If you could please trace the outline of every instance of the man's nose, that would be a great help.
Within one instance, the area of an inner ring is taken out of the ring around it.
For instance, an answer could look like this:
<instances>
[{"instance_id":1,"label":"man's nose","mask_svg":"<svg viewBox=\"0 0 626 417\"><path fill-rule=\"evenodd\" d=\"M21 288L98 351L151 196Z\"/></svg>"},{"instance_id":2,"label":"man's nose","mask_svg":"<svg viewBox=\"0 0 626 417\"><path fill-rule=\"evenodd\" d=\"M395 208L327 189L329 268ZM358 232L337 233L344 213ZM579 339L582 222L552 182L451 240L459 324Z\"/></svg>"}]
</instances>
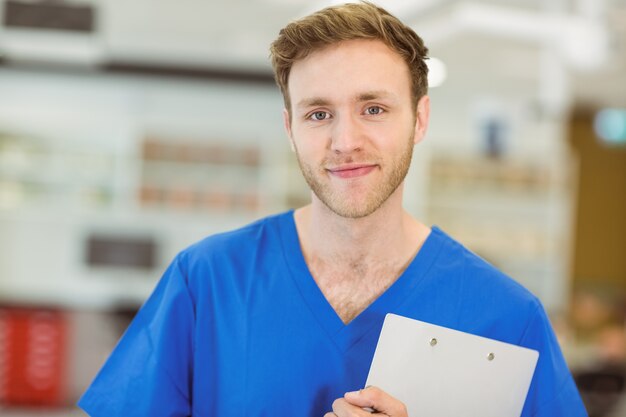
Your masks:
<instances>
[{"instance_id":1,"label":"man's nose","mask_svg":"<svg viewBox=\"0 0 626 417\"><path fill-rule=\"evenodd\" d=\"M350 115L336 117L331 134L331 149L336 153L348 153L361 150L363 142L363 133L357 121Z\"/></svg>"}]
</instances>

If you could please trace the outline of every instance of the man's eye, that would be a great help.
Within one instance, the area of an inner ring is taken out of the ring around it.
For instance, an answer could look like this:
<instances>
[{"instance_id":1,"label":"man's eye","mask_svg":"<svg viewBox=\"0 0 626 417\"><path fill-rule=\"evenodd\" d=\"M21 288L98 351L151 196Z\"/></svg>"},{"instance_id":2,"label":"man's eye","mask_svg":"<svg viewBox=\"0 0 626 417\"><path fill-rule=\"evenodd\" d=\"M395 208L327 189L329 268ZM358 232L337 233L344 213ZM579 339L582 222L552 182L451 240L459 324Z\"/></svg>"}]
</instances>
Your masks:
<instances>
[{"instance_id":1,"label":"man's eye","mask_svg":"<svg viewBox=\"0 0 626 417\"><path fill-rule=\"evenodd\" d=\"M310 119L320 121L328 118L329 116L330 115L326 112L322 111L318 111L313 113L309 116Z\"/></svg>"},{"instance_id":2,"label":"man's eye","mask_svg":"<svg viewBox=\"0 0 626 417\"><path fill-rule=\"evenodd\" d=\"M383 113L384 110L381 107L377 106L371 106L366 109L366 114L371 115L377 115Z\"/></svg>"}]
</instances>

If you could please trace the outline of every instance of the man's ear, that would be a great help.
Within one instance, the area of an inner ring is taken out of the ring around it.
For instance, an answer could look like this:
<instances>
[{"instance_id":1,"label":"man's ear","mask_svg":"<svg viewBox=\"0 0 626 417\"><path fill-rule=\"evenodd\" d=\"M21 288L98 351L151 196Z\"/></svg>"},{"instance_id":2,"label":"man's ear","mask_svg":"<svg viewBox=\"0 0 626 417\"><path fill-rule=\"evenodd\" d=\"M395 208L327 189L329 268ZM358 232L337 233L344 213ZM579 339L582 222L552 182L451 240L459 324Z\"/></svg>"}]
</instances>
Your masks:
<instances>
[{"instance_id":1,"label":"man's ear","mask_svg":"<svg viewBox=\"0 0 626 417\"><path fill-rule=\"evenodd\" d=\"M283 119L284 127L288 137L288 139L290 143L291 150L295 152L295 146L293 141L293 137L291 127L291 121L289 112L287 109L283 109Z\"/></svg>"},{"instance_id":2,"label":"man's ear","mask_svg":"<svg viewBox=\"0 0 626 417\"><path fill-rule=\"evenodd\" d=\"M430 99L427 95L423 95L419 100L417 104L416 113L416 119L414 140L414 144L419 143L424 137L426 133L428 126L430 114Z\"/></svg>"}]
</instances>

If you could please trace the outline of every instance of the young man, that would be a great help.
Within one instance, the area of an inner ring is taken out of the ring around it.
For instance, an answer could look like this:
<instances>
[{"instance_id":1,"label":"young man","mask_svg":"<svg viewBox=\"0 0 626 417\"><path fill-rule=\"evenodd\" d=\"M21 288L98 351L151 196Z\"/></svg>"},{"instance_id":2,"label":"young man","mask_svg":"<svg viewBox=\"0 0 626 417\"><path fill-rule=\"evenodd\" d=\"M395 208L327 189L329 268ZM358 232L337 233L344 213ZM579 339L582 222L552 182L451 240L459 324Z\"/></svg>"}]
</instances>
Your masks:
<instances>
[{"instance_id":1,"label":"young man","mask_svg":"<svg viewBox=\"0 0 626 417\"><path fill-rule=\"evenodd\" d=\"M418 35L387 12L367 2L326 9L284 27L271 49L276 78L285 100L284 123L293 149L312 192L311 205L266 218L238 230L210 237L179 253L79 404L93 417L136 416L363 416L367 406L386 416L406 417L405 405L377 387L363 388L385 314L393 313L535 349L541 353L522 416L577 417L586 414L542 306L535 297L436 228L430 228L410 216L402 207L403 184L414 146L425 136L429 115L425 60L427 51Z\"/></svg>"}]
</instances>

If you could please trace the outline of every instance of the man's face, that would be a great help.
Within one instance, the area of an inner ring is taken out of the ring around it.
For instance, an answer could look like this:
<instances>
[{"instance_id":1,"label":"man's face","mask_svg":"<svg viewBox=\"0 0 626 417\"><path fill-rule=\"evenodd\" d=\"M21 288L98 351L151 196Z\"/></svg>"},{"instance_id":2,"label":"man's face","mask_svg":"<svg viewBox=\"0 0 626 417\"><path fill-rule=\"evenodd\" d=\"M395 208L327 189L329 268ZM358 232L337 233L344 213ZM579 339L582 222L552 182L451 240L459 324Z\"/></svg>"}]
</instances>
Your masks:
<instances>
[{"instance_id":1,"label":"man's face","mask_svg":"<svg viewBox=\"0 0 626 417\"><path fill-rule=\"evenodd\" d=\"M411 100L411 84L408 67L400 56L379 40L352 40L333 45L313 53L293 65L289 79L289 92L291 100L291 114L284 112L285 125L304 176L316 197L332 211L342 217L359 218L373 213L396 192L401 199L401 186L410 165L413 147L424 135L428 119L428 97L423 97L418 104L417 115Z\"/></svg>"}]
</instances>

